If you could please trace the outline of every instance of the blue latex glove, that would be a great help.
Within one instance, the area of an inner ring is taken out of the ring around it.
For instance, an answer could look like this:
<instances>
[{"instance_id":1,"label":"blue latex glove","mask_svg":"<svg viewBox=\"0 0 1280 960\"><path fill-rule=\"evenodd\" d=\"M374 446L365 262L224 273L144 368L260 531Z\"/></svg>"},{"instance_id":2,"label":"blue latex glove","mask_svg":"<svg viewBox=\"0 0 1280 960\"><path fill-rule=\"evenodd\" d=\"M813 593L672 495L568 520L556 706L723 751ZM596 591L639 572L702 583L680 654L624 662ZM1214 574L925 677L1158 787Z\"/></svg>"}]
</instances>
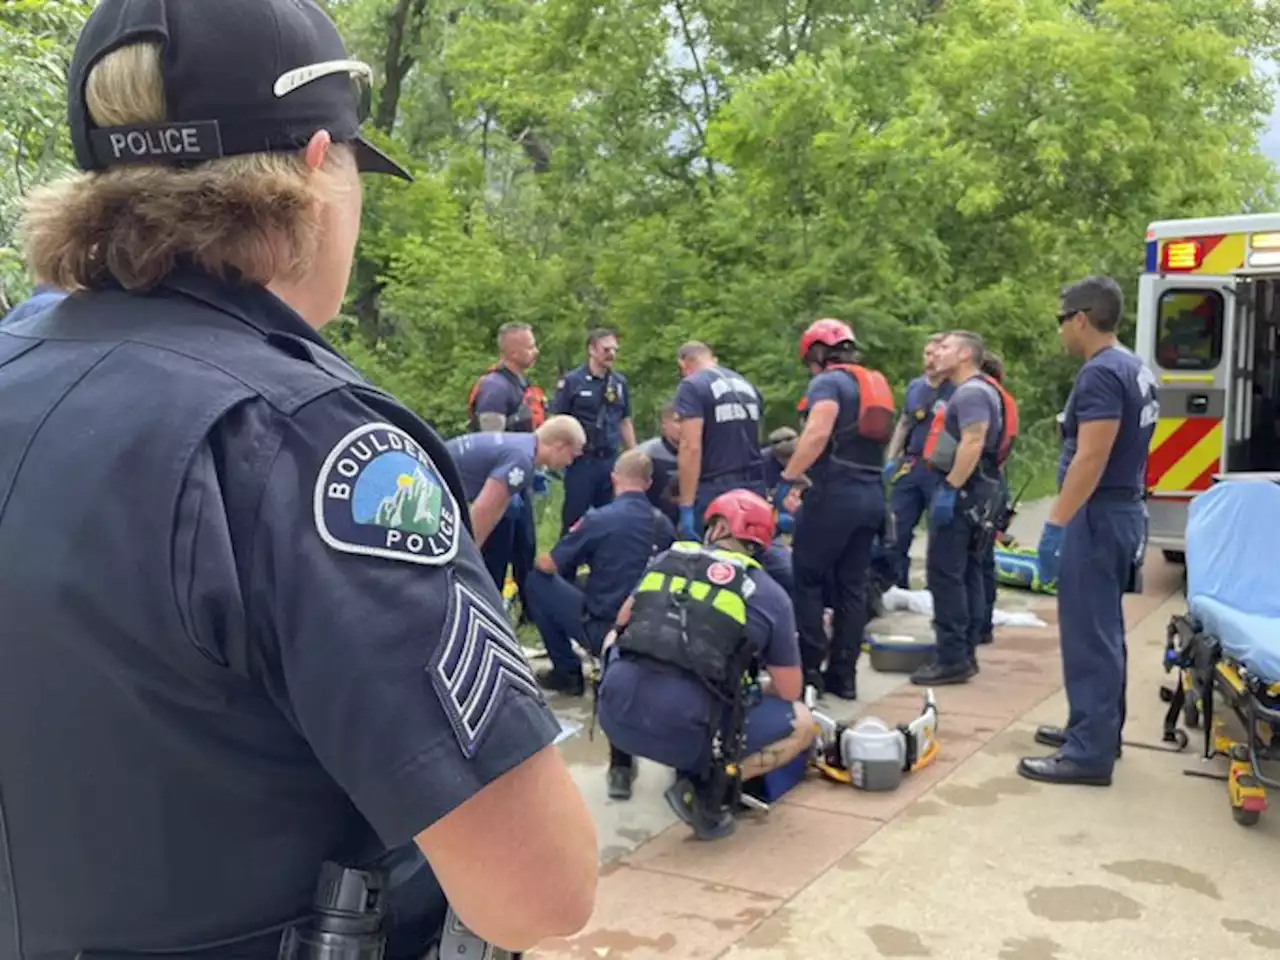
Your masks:
<instances>
[{"instance_id":1,"label":"blue latex glove","mask_svg":"<svg viewBox=\"0 0 1280 960\"><path fill-rule=\"evenodd\" d=\"M514 517L522 513L524 506L524 496L520 493L516 493L511 496L506 513Z\"/></svg>"},{"instance_id":2,"label":"blue latex glove","mask_svg":"<svg viewBox=\"0 0 1280 960\"><path fill-rule=\"evenodd\" d=\"M776 527L778 533L787 534L792 532L795 524L794 515L788 512L780 511L778 515Z\"/></svg>"},{"instance_id":3,"label":"blue latex glove","mask_svg":"<svg viewBox=\"0 0 1280 960\"><path fill-rule=\"evenodd\" d=\"M772 503L777 510L781 511L787 496L794 486L794 482L784 479L780 479L777 484L774 491Z\"/></svg>"},{"instance_id":4,"label":"blue latex glove","mask_svg":"<svg viewBox=\"0 0 1280 960\"><path fill-rule=\"evenodd\" d=\"M931 517L934 523L939 526L945 526L951 523L954 518L958 492L955 488L950 486L944 480L937 488L932 500L931 509Z\"/></svg>"},{"instance_id":5,"label":"blue latex glove","mask_svg":"<svg viewBox=\"0 0 1280 960\"><path fill-rule=\"evenodd\" d=\"M693 506L678 506L678 516L677 535L680 540L697 541L696 529Z\"/></svg>"},{"instance_id":6,"label":"blue latex glove","mask_svg":"<svg viewBox=\"0 0 1280 960\"><path fill-rule=\"evenodd\" d=\"M549 482L546 474L542 469L535 472L532 484L532 488L536 497L540 499L546 497L549 492Z\"/></svg>"},{"instance_id":7,"label":"blue latex glove","mask_svg":"<svg viewBox=\"0 0 1280 960\"><path fill-rule=\"evenodd\" d=\"M899 460L895 459L886 463L883 469L883 480L887 483L892 481L901 464Z\"/></svg>"},{"instance_id":8,"label":"blue latex glove","mask_svg":"<svg viewBox=\"0 0 1280 960\"><path fill-rule=\"evenodd\" d=\"M1056 582L1060 572L1062 543L1064 536L1064 528L1056 524L1046 522L1038 546L1038 558L1041 580L1047 584Z\"/></svg>"}]
</instances>

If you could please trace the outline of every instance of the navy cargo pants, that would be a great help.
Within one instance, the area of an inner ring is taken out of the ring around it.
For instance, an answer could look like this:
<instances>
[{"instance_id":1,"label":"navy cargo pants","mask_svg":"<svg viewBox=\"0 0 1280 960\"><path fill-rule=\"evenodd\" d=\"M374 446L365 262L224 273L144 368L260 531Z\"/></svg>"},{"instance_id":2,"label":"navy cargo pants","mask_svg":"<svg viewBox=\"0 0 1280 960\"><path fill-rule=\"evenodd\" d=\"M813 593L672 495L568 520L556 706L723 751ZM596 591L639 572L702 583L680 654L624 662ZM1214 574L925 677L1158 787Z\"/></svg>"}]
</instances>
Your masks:
<instances>
[{"instance_id":1,"label":"navy cargo pants","mask_svg":"<svg viewBox=\"0 0 1280 960\"><path fill-rule=\"evenodd\" d=\"M564 498L562 512L561 539L569 530L590 508L606 506L613 499L612 472L617 456L617 450L586 452L566 468L564 474Z\"/></svg>"},{"instance_id":2,"label":"navy cargo pants","mask_svg":"<svg viewBox=\"0 0 1280 960\"><path fill-rule=\"evenodd\" d=\"M970 513L976 502L986 499L976 491L972 480L959 494L954 515L948 523L939 525L930 516L928 550L926 564L927 585L933 597L937 663L947 669L956 669L976 661L975 650L986 620L986 596L983 573L984 554L992 533L976 523Z\"/></svg>"},{"instance_id":3,"label":"navy cargo pants","mask_svg":"<svg viewBox=\"0 0 1280 960\"><path fill-rule=\"evenodd\" d=\"M593 618L586 613L584 592L575 584L560 576L535 570L529 575L527 587L530 603L529 616L541 635L554 668L563 674L576 674L581 672L581 662L570 641L576 639L595 656L600 656L604 638L613 626L613 619L603 620Z\"/></svg>"},{"instance_id":4,"label":"navy cargo pants","mask_svg":"<svg viewBox=\"0 0 1280 960\"><path fill-rule=\"evenodd\" d=\"M1127 661L1122 599L1146 538L1145 508L1135 493L1113 498L1100 491L1078 511L1065 528L1058 582L1058 602L1060 639L1069 713L1062 755L1090 772L1108 772L1112 769L1124 722Z\"/></svg>"},{"instance_id":5,"label":"navy cargo pants","mask_svg":"<svg viewBox=\"0 0 1280 960\"><path fill-rule=\"evenodd\" d=\"M940 475L926 464L922 457L914 457L908 470L892 482L889 508L894 517L895 535L893 542L884 545L885 556L884 573L891 584L909 590L910 550L916 528L922 516L928 511L933 492L937 486Z\"/></svg>"},{"instance_id":6,"label":"navy cargo pants","mask_svg":"<svg viewBox=\"0 0 1280 960\"><path fill-rule=\"evenodd\" d=\"M870 574L872 543L884 524L885 508L882 483L877 475L872 482L820 483L806 493L803 509L798 513L792 551L795 617L800 640L803 666L806 673L819 671L828 653L824 619L824 596L830 594L833 613L829 674L846 681L858 662L867 618L866 590Z\"/></svg>"}]
</instances>

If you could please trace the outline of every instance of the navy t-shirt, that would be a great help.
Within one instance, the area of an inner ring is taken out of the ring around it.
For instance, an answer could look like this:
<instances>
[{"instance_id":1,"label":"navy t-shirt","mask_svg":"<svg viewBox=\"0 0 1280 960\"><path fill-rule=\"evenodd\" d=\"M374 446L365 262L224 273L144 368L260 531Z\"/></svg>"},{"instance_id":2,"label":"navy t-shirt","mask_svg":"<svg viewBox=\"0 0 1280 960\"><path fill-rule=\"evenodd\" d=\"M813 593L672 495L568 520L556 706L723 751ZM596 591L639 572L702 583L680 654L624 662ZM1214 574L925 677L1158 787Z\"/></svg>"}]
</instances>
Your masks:
<instances>
[{"instance_id":1,"label":"navy t-shirt","mask_svg":"<svg viewBox=\"0 0 1280 960\"><path fill-rule=\"evenodd\" d=\"M1001 400L995 389L976 375L957 386L947 403L945 418L945 428L950 435L958 440L965 428L980 423L988 423L988 428L983 447L983 455L995 454L999 448L1003 417Z\"/></svg>"},{"instance_id":2,"label":"navy t-shirt","mask_svg":"<svg viewBox=\"0 0 1280 960\"><path fill-rule=\"evenodd\" d=\"M668 550L675 537L674 525L666 516L657 512L644 493L628 492L620 495L606 506L589 510L552 549L551 557L562 577L572 580L581 564L589 565L590 570L584 591L584 609L595 619L612 621L625 600L635 588L656 550Z\"/></svg>"},{"instance_id":3,"label":"navy t-shirt","mask_svg":"<svg viewBox=\"0 0 1280 960\"><path fill-rule=\"evenodd\" d=\"M478 498L487 480L491 478L498 479L505 485L510 496L525 493L531 486L535 470L536 436L532 434L483 432L463 435L449 440L446 445L458 468L467 500L472 503Z\"/></svg>"},{"instance_id":4,"label":"navy t-shirt","mask_svg":"<svg viewBox=\"0 0 1280 960\"><path fill-rule=\"evenodd\" d=\"M851 428L858 421L860 395L857 382L848 372L840 370L829 370L818 374L811 381L806 393L806 408L811 411L818 402L833 401L837 403L839 410L833 430L833 435ZM821 481L829 466L830 454L830 443L810 468L809 473L815 482ZM881 483L880 474L851 474L850 479L864 479L868 482Z\"/></svg>"},{"instance_id":5,"label":"navy t-shirt","mask_svg":"<svg viewBox=\"0 0 1280 960\"><path fill-rule=\"evenodd\" d=\"M946 402L955 391L950 381L943 381L936 387L930 385L925 377L921 376L912 380L907 387L904 413L910 424L903 452L910 456L922 455L937 402Z\"/></svg>"},{"instance_id":6,"label":"navy t-shirt","mask_svg":"<svg viewBox=\"0 0 1280 960\"><path fill-rule=\"evenodd\" d=\"M507 370L496 370L486 374L480 379L475 399L475 415L493 413L508 417L514 415L523 403L524 393L528 386L527 378L520 377Z\"/></svg>"},{"instance_id":7,"label":"navy t-shirt","mask_svg":"<svg viewBox=\"0 0 1280 960\"><path fill-rule=\"evenodd\" d=\"M763 415L763 402L756 388L738 374L728 368L716 366L698 371L684 378L678 386L675 399L676 412L683 419L701 419L703 423L701 473L700 482L725 473L761 467L759 425Z\"/></svg>"},{"instance_id":8,"label":"navy t-shirt","mask_svg":"<svg viewBox=\"0 0 1280 960\"><path fill-rule=\"evenodd\" d=\"M1086 361L1078 373L1064 411L1063 428L1064 441L1058 471L1059 489L1076 451L1080 424L1100 420L1119 420L1119 428L1110 456L1098 484L1098 490L1110 489L1140 492L1144 489L1149 447L1159 415L1156 380L1150 368L1127 348L1119 345L1102 350Z\"/></svg>"}]
</instances>

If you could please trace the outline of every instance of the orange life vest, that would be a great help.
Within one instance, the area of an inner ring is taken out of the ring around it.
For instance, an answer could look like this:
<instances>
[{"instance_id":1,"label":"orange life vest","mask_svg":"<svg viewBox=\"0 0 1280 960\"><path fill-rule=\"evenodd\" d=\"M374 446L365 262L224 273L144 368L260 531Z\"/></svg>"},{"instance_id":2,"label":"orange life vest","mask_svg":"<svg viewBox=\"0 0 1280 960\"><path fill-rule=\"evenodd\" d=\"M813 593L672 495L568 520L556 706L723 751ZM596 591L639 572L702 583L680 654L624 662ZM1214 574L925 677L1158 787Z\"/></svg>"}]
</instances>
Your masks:
<instances>
[{"instance_id":1,"label":"orange life vest","mask_svg":"<svg viewBox=\"0 0 1280 960\"><path fill-rule=\"evenodd\" d=\"M1002 466L1008 458L1019 432L1019 417L1017 404L1011 396L997 380L984 374L978 374L977 378L990 385L996 392L1001 404L1002 418L1000 438L996 454L997 465ZM938 442L945 429L946 404L938 401L935 405L934 413L923 450L923 456L926 461L931 461L936 450Z\"/></svg>"},{"instance_id":2,"label":"orange life vest","mask_svg":"<svg viewBox=\"0 0 1280 960\"><path fill-rule=\"evenodd\" d=\"M513 432L533 432L546 420L546 403L544 390L534 384L530 384L524 388L521 400L521 407L514 413L508 416L506 430ZM495 372L503 375L520 386L518 381L508 368L500 364L494 364L473 385L468 398L468 421L474 431L478 429L475 407L480 385L487 376Z\"/></svg>"},{"instance_id":3,"label":"orange life vest","mask_svg":"<svg viewBox=\"0 0 1280 960\"><path fill-rule=\"evenodd\" d=\"M841 370L853 378L858 388L858 407L857 416L853 424L832 435L828 443L828 452L832 461L857 470L879 471L883 461L883 447L891 439L896 423L896 413L892 391L882 373L859 365L842 363L828 365L824 371ZM807 395L798 402L797 409L803 418L808 415Z\"/></svg>"}]
</instances>

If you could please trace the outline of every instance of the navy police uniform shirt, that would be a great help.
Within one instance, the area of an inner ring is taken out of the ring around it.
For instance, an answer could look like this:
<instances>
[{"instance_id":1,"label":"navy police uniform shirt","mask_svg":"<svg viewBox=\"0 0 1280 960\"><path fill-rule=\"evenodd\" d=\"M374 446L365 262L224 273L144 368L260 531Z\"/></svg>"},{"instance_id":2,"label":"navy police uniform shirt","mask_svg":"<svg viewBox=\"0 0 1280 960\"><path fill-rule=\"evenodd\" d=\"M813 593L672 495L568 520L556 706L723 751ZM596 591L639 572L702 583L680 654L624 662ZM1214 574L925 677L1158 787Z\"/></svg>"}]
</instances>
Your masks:
<instances>
[{"instance_id":1,"label":"navy police uniform shirt","mask_svg":"<svg viewBox=\"0 0 1280 960\"><path fill-rule=\"evenodd\" d=\"M616 454L621 444L621 423L632 416L630 390L625 375L610 370L602 378L592 374L587 364L568 372L560 381L550 409L551 414L570 414L582 424L587 438L585 453L591 456L611 456Z\"/></svg>"},{"instance_id":2,"label":"navy police uniform shirt","mask_svg":"<svg viewBox=\"0 0 1280 960\"><path fill-rule=\"evenodd\" d=\"M28 299L16 305L0 320L0 324L15 323L20 320L38 313L55 305L67 295L61 290L48 284L38 284Z\"/></svg>"},{"instance_id":3,"label":"navy police uniform shirt","mask_svg":"<svg viewBox=\"0 0 1280 960\"><path fill-rule=\"evenodd\" d=\"M1119 428L1110 456L1098 484L1098 490L1130 491L1138 495L1144 490L1149 447L1159 414L1155 377L1147 364L1125 347L1118 345L1103 349L1090 358L1079 370L1064 412L1063 427L1064 442L1059 464L1058 483L1059 487L1075 454L1080 423L1101 420L1119 420Z\"/></svg>"},{"instance_id":4,"label":"navy police uniform shirt","mask_svg":"<svg viewBox=\"0 0 1280 960\"><path fill-rule=\"evenodd\" d=\"M524 401L524 395L530 383L528 378L518 375L506 368L502 368L490 372L481 377L476 388L474 411L477 417L481 414L497 414L509 419L518 412Z\"/></svg>"},{"instance_id":5,"label":"navy police uniform shirt","mask_svg":"<svg viewBox=\"0 0 1280 960\"><path fill-rule=\"evenodd\" d=\"M909 425L904 451L907 456L917 457L922 456L937 402L946 402L955 390L950 381L943 380L937 387L931 386L926 378L922 376L914 379L908 384L905 400L905 415L908 419Z\"/></svg>"},{"instance_id":6,"label":"navy police uniform shirt","mask_svg":"<svg viewBox=\"0 0 1280 960\"><path fill-rule=\"evenodd\" d=\"M561 576L572 581L579 567L586 564L590 569L584 592L584 607L586 614L594 619L612 622L621 606L639 582L656 549L666 551L675 538L674 526L669 519L655 509L643 493L628 491L604 507L592 509L579 520L551 551L551 556Z\"/></svg>"},{"instance_id":7,"label":"navy police uniform shirt","mask_svg":"<svg viewBox=\"0 0 1280 960\"><path fill-rule=\"evenodd\" d=\"M983 458L993 457L999 449L1003 418L1003 411L1000 398L996 391L979 377L975 376L958 385L947 403L945 418L945 428L950 435L958 440L965 428L983 422L989 424L983 447Z\"/></svg>"},{"instance_id":8,"label":"navy police uniform shirt","mask_svg":"<svg viewBox=\"0 0 1280 960\"><path fill-rule=\"evenodd\" d=\"M483 432L463 435L449 440L446 445L459 471L466 501L475 502L489 478L496 479L505 484L509 497L529 493L535 473L536 436L532 434Z\"/></svg>"},{"instance_id":9,"label":"navy police uniform shirt","mask_svg":"<svg viewBox=\"0 0 1280 960\"><path fill-rule=\"evenodd\" d=\"M392 913L411 927L430 909L442 920L444 901L413 837L554 741L560 727L546 705L468 530L460 483L441 439L403 406L365 381L287 306L259 286L233 290L199 274L177 274L146 295L112 291L79 295L0 333L0 607L5 617L4 668L0 672L0 765L12 889L27 956L70 956L85 948L192 954L194 946L268 932L262 951L235 950L236 957L275 957L281 925L306 918L322 861L370 863L397 851L431 881L432 897L402 902L403 884L390 891ZM421 955L425 941L407 942L393 928L388 959Z\"/></svg>"},{"instance_id":10,"label":"navy police uniform shirt","mask_svg":"<svg viewBox=\"0 0 1280 960\"><path fill-rule=\"evenodd\" d=\"M696 372L682 379L677 389L675 400L676 413L683 419L699 419L703 420L701 475L700 482L728 473L762 470L759 434L759 426L763 413L763 402L757 390L739 374L725 367L714 366Z\"/></svg>"},{"instance_id":11,"label":"navy police uniform shirt","mask_svg":"<svg viewBox=\"0 0 1280 960\"><path fill-rule=\"evenodd\" d=\"M660 739L691 736L699 718L705 718L714 707L712 697L700 680L670 667L619 657L615 649L608 658L601 689L601 711L625 704L626 725L641 724ZM760 663L768 667L794 667L801 663L792 602L784 589L762 569L752 569L748 575L756 590L747 598L747 638ZM664 554L654 556L653 563L661 562Z\"/></svg>"}]
</instances>

